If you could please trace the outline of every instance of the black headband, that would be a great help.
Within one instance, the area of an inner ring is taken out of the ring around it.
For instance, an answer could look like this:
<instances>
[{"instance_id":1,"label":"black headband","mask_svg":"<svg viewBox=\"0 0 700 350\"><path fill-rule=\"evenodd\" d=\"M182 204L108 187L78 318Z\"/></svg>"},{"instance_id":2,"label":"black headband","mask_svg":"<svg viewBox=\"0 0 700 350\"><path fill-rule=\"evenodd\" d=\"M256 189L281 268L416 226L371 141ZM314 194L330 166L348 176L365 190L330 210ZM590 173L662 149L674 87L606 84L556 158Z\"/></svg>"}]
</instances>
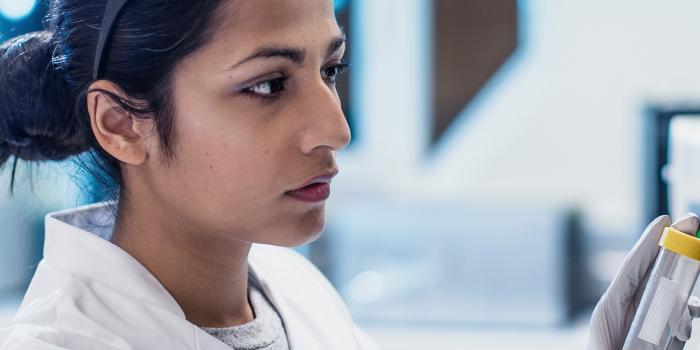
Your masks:
<instances>
[{"instance_id":1,"label":"black headband","mask_svg":"<svg viewBox=\"0 0 700 350\"><path fill-rule=\"evenodd\" d=\"M93 80L97 80L100 72L103 51L110 36L110 33L116 19L122 9L128 0L107 0L106 6L96 50L93 74Z\"/></svg>"}]
</instances>

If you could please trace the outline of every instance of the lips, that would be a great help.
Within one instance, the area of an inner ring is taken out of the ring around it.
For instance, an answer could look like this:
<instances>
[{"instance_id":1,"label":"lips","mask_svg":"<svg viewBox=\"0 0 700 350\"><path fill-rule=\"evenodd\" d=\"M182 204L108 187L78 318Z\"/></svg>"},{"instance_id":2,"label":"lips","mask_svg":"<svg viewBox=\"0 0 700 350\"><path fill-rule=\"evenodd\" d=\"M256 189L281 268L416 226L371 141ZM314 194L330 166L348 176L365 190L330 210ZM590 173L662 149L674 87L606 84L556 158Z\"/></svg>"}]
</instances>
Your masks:
<instances>
[{"instance_id":1,"label":"lips","mask_svg":"<svg viewBox=\"0 0 700 350\"><path fill-rule=\"evenodd\" d=\"M322 182L320 183L316 183L303 187L299 189L287 192L287 194L296 199L305 202L318 202L323 201L329 198L330 194L330 184L326 182Z\"/></svg>"},{"instance_id":2,"label":"lips","mask_svg":"<svg viewBox=\"0 0 700 350\"><path fill-rule=\"evenodd\" d=\"M330 183L333 177L337 175L337 170L323 175L317 176L304 183L302 186L296 189L286 192L286 194L295 199L305 202L311 202L311 203L324 201L330 197Z\"/></svg>"}]
</instances>

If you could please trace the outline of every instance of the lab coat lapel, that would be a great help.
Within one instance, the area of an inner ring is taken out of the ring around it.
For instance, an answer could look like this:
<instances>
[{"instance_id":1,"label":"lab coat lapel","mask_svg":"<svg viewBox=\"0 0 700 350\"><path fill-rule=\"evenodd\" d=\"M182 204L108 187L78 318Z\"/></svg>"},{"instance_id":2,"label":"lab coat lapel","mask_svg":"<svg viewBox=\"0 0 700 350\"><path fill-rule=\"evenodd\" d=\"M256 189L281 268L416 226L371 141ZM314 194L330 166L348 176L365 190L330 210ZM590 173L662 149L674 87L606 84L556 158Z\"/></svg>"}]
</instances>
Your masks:
<instances>
[{"instance_id":1,"label":"lab coat lapel","mask_svg":"<svg viewBox=\"0 0 700 350\"><path fill-rule=\"evenodd\" d=\"M231 347L214 337L205 331L198 327L194 327L195 329L196 349L201 350L231 350Z\"/></svg>"},{"instance_id":2,"label":"lab coat lapel","mask_svg":"<svg viewBox=\"0 0 700 350\"><path fill-rule=\"evenodd\" d=\"M64 212L57 212L46 217L46 234L44 252L44 263L59 269L79 274L131 298L134 305L140 305L136 310L141 316L130 314L133 318L154 319L145 329L155 339L169 339L160 344L187 344L186 349L217 350L230 350L230 347L187 320L184 312L172 296L146 268L130 255L103 238L75 226L68 224L59 219ZM128 339L141 336L132 332L123 332L122 337ZM73 210L64 211L71 215L81 215ZM32 295L24 300L33 300Z\"/></svg>"},{"instance_id":3,"label":"lab coat lapel","mask_svg":"<svg viewBox=\"0 0 700 350\"><path fill-rule=\"evenodd\" d=\"M90 232L62 221L63 211L47 215L45 220L46 234L44 249L44 260L50 265L62 270L80 274L107 286L126 295L130 295L139 300L156 305L181 317L185 317L183 310L171 295L162 285L143 265L130 255L109 241ZM88 211L93 206L89 206L79 211L70 210L64 211L72 216L83 215L94 217L94 211Z\"/></svg>"},{"instance_id":4,"label":"lab coat lapel","mask_svg":"<svg viewBox=\"0 0 700 350\"><path fill-rule=\"evenodd\" d=\"M249 259L249 272L267 296L270 301L279 313L286 331L290 350L325 350L320 347L319 344L313 341L316 335L310 332L307 328L303 327L305 320L299 319L298 315L304 315L306 310L295 310L293 305L288 304L283 295L277 293L283 293L285 288L276 284L273 279L268 279L264 274L264 268L258 265L264 263L257 259L253 254Z\"/></svg>"}]
</instances>

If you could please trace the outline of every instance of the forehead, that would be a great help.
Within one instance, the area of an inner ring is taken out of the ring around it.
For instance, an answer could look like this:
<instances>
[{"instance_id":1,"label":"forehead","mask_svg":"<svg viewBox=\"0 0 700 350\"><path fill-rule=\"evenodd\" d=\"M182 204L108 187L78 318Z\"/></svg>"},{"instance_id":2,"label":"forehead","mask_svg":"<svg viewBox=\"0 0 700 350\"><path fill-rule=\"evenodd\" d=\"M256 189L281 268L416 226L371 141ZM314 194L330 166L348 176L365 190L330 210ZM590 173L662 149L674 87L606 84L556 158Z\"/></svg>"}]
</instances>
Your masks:
<instances>
[{"instance_id":1,"label":"forehead","mask_svg":"<svg viewBox=\"0 0 700 350\"><path fill-rule=\"evenodd\" d=\"M335 20L332 0L227 0L222 5L219 20L219 29L214 39L218 38L244 50L266 44L308 44L313 41L326 41L330 38L338 35L340 31Z\"/></svg>"},{"instance_id":2,"label":"forehead","mask_svg":"<svg viewBox=\"0 0 700 350\"><path fill-rule=\"evenodd\" d=\"M332 0L224 0L213 23L215 24L213 35L205 46L191 55L180 64L179 69L194 76L209 75L218 75L263 47L291 47L304 50L309 58L319 60L326 54L329 43L342 33L335 19Z\"/></svg>"}]
</instances>

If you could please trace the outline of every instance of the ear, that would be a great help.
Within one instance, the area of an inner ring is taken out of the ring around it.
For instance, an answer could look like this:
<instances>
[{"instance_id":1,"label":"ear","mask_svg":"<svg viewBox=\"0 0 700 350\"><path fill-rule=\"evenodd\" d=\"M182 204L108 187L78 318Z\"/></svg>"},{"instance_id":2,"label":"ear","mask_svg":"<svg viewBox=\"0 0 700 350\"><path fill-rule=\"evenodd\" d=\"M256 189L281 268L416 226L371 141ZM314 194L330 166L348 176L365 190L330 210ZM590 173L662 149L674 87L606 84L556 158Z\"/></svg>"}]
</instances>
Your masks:
<instances>
[{"instance_id":1,"label":"ear","mask_svg":"<svg viewBox=\"0 0 700 350\"><path fill-rule=\"evenodd\" d=\"M87 97L87 104L92 130L100 146L107 152L122 162L133 165L143 164L148 157L150 133L153 129L153 123L151 118L137 118L121 108L112 98L100 90L106 91L125 99L129 98L119 88L112 83L104 80L98 80L90 85Z\"/></svg>"}]
</instances>

